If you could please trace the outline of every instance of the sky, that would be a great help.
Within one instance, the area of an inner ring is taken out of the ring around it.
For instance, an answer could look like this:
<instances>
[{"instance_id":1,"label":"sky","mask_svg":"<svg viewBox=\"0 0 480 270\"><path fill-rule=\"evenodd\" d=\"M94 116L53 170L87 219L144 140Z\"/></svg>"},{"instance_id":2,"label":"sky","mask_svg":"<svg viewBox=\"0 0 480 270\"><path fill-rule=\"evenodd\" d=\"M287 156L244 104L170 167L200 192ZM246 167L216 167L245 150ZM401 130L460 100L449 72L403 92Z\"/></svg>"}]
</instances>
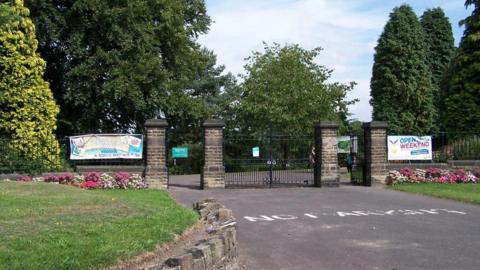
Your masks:
<instances>
[{"instance_id":1,"label":"sky","mask_svg":"<svg viewBox=\"0 0 480 270\"><path fill-rule=\"evenodd\" d=\"M318 63L334 70L330 81L347 82L354 81L358 84L353 91L348 94L349 99L358 98L360 101L350 107L351 118L366 121L371 121L370 90L370 82L373 63L374 49L393 8L404 3L410 4L419 17L428 8L441 7L451 21L457 46L464 31L457 23L472 13L472 8L466 9L463 0L303 0L206 0L207 10L213 21L209 33L200 37L199 42L216 53L218 64L225 65L225 71L237 75L244 72L243 67L246 63L245 58L251 55L253 51L262 51L264 42L270 45L275 42L281 44L296 43L307 49L322 47L323 51L317 59Z\"/></svg>"}]
</instances>

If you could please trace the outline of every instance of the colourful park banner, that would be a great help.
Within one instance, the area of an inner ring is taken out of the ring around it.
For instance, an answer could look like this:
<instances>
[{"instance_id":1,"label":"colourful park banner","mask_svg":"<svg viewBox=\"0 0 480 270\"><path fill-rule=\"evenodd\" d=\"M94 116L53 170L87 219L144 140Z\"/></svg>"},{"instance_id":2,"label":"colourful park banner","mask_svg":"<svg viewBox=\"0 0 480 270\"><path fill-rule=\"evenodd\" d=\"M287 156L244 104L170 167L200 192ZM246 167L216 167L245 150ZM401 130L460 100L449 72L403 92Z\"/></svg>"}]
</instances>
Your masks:
<instances>
[{"instance_id":1,"label":"colourful park banner","mask_svg":"<svg viewBox=\"0 0 480 270\"><path fill-rule=\"evenodd\" d=\"M127 134L87 134L89 135L71 136L70 139L70 160L76 160L101 159L142 159L143 147L143 135Z\"/></svg>"},{"instance_id":2,"label":"colourful park banner","mask_svg":"<svg viewBox=\"0 0 480 270\"><path fill-rule=\"evenodd\" d=\"M431 136L388 136L388 160L432 160L432 141Z\"/></svg>"}]
</instances>

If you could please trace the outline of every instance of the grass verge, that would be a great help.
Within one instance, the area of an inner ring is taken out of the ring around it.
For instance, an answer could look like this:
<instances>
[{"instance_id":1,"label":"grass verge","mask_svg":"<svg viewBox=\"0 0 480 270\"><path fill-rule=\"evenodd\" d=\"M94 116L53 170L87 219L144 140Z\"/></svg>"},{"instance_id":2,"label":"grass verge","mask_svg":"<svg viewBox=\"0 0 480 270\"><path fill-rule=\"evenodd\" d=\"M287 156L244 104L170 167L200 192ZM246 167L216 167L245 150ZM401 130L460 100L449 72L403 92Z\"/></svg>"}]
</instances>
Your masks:
<instances>
[{"instance_id":1,"label":"grass verge","mask_svg":"<svg viewBox=\"0 0 480 270\"><path fill-rule=\"evenodd\" d=\"M480 184L439 184L435 183L415 184L410 184L406 183L392 186L389 186L389 190L390 189L431 196L476 204L480 204Z\"/></svg>"},{"instance_id":2,"label":"grass verge","mask_svg":"<svg viewBox=\"0 0 480 270\"><path fill-rule=\"evenodd\" d=\"M181 233L196 222L198 216L193 211L177 205L166 192L157 190L84 190L71 186L39 183L0 182L0 269L96 269L116 264L118 259L124 260L154 249L156 245L172 241L175 235Z\"/></svg>"}]
</instances>

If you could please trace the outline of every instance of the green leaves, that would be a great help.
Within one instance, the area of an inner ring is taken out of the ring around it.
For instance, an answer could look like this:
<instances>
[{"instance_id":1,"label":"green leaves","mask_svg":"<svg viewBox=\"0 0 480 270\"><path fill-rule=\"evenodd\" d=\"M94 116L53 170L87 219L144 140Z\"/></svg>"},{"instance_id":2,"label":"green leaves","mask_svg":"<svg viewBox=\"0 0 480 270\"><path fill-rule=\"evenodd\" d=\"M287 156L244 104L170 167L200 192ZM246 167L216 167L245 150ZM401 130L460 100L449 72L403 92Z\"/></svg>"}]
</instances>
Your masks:
<instances>
[{"instance_id":1,"label":"green leaves","mask_svg":"<svg viewBox=\"0 0 480 270\"><path fill-rule=\"evenodd\" d=\"M444 89L442 93L441 104L442 108L441 117L447 131L457 131L480 130L480 63L478 59L480 59L480 22L480 2L475 0L467 0L465 6L474 5L474 9L471 15L461 22L465 25L465 30L459 47L446 75L445 80Z\"/></svg>"},{"instance_id":2,"label":"green leaves","mask_svg":"<svg viewBox=\"0 0 480 270\"><path fill-rule=\"evenodd\" d=\"M60 165L59 156L59 146L54 135L56 127L56 117L58 113L58 109L48 85L42 78L46 64L37 53L37 42L35 38L35 29L31 20L27 17L29 13L28 9L23 6L23 1L16 0L8 8L12 19L0 26L0 135L12 138L7 153L11 153L28 162L44 165L44 169L49 170L54 169Z\"/></svg>"},{"instance_id":3,"label":"green leaves","mask_svg":"<svg viewBox=\"0 0 480 270\"><path fill-rule=\"evenodd\" d=\"M153 0L130 0L108 1L82 0L56 1L36 0L28 2L37 28L44 30L40 36L40 51L47 61L46 79L50 82L55 95L61 106L60 120L62 124L60 133L67 134L86 131L118 132L134 130L141 130L146 119L156 117L166 117L173 126L196 122L213 114L208 105L208 98L218 93L224 82L223 67L216 67L215 55L198 44L196 38L207 31L211 21L206 12L204 0L173 1Z\"/></svg>"},{"instance_id":4,"label":"green leaves","mask_svg":"<svg viewBox=\"0 0 480 270\"><path fill-rule=\"evenodd\" d=\"M407 133L421 134L429 132L432 128L434 115L432 76L427 59L427 45L424 32L418 19L409 5L403 5L393 10L375 49L373 72L371 82L371 104L373 108L373 120L388 121L390 131L398 134Z\"/></svg>"},{"instance_id":5,"label":"green leaves","mask_svg":"<svg viewBox=\"0 0 480 270\"><path fill-rule=\"evenodd\" d=\"M436 111L434 119L435 130L440 130L442 126L439 116L439 112L442 110L440 96L441 96L442 80L443 79L448 66L455 52L454 41L451 24L441 8L427 9L421 17L421 23L424 30L428 48L427 53L427 58L429 67L432 73L433 93L433 101Z\"/></svg>"},{"instance_id":6,"label":"green leaves","mask_svg":"<svg viewBox=\"0 0 480 270\"><path fill-rule=\"evenodd\" d=\"M269 46L265 44L264 52L254 52L252 56L247 58L248 62L245 66L246 73L243 77L244 81L241 85L242 94L239 106L239 125L242 130L257 133L262 133L270 126L276 130L291 134L308 133L312 132L313 124L321 120L344 120L348 114L347 106L355 101L345 101L346 93L353 88L354 83L348 85L337 83L326 83L332 71L323 66L317 64L315 60L322 48L306 50L295 44L282 46L276 44Z\"/></svg>"}]
</instances>

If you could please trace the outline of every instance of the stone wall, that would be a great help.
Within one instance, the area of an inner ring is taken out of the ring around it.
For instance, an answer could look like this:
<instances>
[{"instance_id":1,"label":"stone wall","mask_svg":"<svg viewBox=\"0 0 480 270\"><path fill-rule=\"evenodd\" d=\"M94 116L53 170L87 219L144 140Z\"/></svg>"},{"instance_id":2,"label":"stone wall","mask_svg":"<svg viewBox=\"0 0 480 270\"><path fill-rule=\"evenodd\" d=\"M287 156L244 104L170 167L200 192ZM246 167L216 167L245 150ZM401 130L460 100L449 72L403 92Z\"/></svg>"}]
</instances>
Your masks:
<instances>
[{"instance_id":1,"label":"stone wall","mask_svg":"<svg viewBox=\"0 0 480 270\"><path fill-rule=\"evenodd\" d=\"M153 265L144 269L149 270L239 270L239 266L237 249L236 222L231 210L226 208L214 199L208 199L194 204L194 208L200 215L201 220L208 223L208 228L209 238L198 241L193 247L186 249L184 253L174 257L169 258L159 265Z\"/></svg>"},{"instance_id":2,"label":"stone wall","mask_svg":"<svg viewBox=\"0 0 480 270\"><path fill-rule=\"evenodd\" d=\"M75 172L79 173L92 172L96 172L113 173L121 171L132 173L135 173L144 176L145 168L144 166L128 165L79 165L75 166Z\"/></svg>"}]
</instances>

